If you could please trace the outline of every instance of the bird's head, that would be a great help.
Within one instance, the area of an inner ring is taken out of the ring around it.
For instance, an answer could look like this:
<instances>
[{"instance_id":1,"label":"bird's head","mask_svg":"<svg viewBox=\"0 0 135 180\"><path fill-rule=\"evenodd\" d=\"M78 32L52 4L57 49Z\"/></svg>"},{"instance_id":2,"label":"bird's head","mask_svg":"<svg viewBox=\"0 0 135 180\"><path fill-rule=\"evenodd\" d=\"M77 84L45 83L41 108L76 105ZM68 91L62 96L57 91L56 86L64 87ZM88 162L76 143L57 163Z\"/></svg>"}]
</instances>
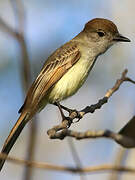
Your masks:
<instances>
[{"instance_id":1,"label":"bird's head","mask_svg":"<svg viewBox=\"0 0 135 180\"><path fill-rule=\"evenodd\" d=\"M100 18L95 18L87 23L84 28L83 32L85 32L89 40L94 46L95 43L96 51L99 51L99 53L102 53L108 49L109 47L117 42L129 42L131 41L127 38L121 35L118 30L116 25L111 21L106 19Z\"/></svg>"}]
</instances>

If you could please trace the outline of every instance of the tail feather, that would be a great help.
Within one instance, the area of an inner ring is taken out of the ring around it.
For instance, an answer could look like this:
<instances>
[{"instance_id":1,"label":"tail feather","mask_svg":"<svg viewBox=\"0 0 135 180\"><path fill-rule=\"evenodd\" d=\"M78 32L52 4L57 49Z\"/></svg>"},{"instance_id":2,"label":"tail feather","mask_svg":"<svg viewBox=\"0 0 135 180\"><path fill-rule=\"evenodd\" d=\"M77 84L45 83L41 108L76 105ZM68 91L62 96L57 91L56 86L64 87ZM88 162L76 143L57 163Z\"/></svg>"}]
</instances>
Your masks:
<instances>
[{"instance_id":1,"label":"tail feather","mask_svg":"<svg viewBox=\"0 0 135 180\"><path fill-rule=\"evenodd\" d=\"M28 114L27 112L23 112L20 116L18 120L12 129L8 137L5 142L3 147L1 153L3 153L7 155L8 155L8 154L16 141L18 137L22 131L24 127L28 121ZM0 159L0 172L5 162L5 159Z\"/></svg>"}]
</instances>

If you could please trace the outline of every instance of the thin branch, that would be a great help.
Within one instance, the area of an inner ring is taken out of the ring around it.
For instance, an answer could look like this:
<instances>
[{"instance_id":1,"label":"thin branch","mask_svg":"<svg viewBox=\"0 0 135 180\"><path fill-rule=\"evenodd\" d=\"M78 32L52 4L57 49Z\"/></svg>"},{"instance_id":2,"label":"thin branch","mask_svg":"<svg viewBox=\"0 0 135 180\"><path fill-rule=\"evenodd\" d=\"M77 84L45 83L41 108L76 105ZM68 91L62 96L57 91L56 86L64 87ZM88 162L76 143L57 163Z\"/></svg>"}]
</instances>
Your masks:
<instances>
[{"instance_id":1,"label":"thin branch","mask_svg":"<svg viewBox=\"0 0 135 180\"><path fill-rule=\"evenodd\" d=\"M48 132L49 135L49 133L51 134L51 138L54 139L59 139L63 140L64 138L68 136L71 137L75 138L77 140L87 139L94 138L108 138L113 140L118 143L122 146L128 148L130 148L135 147L135 140L127 137L127 136L122 135L118 133L113 132L109 130L104 130L94 131L90 130L83 132L78 132L66 129L65 129L60 132L55 133L52 131Z\"/></svg>"},{"instance_id":2,"label":"thin branch","mask_svg":"<svg viewBox=\"0 0 135 180\"><path fill-rule=\"evenodd\" d=\"M30 66L29 61L28 52L24 36L23 34L17 31L16 31L11 27L0 17L0 28L1 30L9 35L16 40L17 40L18 43L20 47L21 51L21 55L22 59L21 63L21 67L20 69L22 70L21 74L22 80L23 88L25 89L25 93L26 92L29 86L30 80Z\"/></svg>"},{"instance_id":3,"label":"thin branch","mask_svg":"<svg viewBox=\"0 0 135 180\"><path fill-rule=\"evenodd\" d=\"M73 143L73 139L70 138L69 140L69 138L67 139L70 150L72 154L73 159L76 165L76 168L80 168L79 169L83 167L82 163L79 157L79 155L76 148L74 142ZM86 177L82 175L84 174L80 173L79 172L80 180L86 180Z\"/></svg>"},{"instance_id":4,"label":"thin branch","mask_svg":"<svg viewBox=\"0 0 135 180\"><path fill-rule=\"evenodd\" d=\"M37 116L35 116L31 122L30 120L30 127L29 136L28 147L28 151L26 152L27 154L27 160L31 160L30 161L34 159L35 151L36 142L37 132L37 126L38 128L37 121ZM30 166L26 166L24 176L24 180L28 180L32 179L32 176L33 170Z\"/></svg>"},{"instance_id":5,"label":"thin branch","mask_svg":"<svg viewBox=\"0 0 135 180\"><path fill-rule=\"evenodd\" d=\"M4 32L5 32L12 37L16 39L18 38L18 33L11 27L6 23L5 22L0 16L0 29Z\"/></svg>"},{"instance_id":6,"label":"thin branch","mask_svg":"<svg viewBox=\"0 0 135 180\"><path fill-rule=\"evenodd\" d=\"M24 79L23 83L24 85L25 93L26 93L29 87L29 85L31 81L30 67L29 56L27 46L25 39L25 34L24 29L26 29L26 14L24 6L22 2L23 1L14 0L10 0L12 7L13 7L13 11L15 15L16 21L18 26L17 27L17 31L19 36L18 37L18 41L20 46L22 61L22 76ZM28 146L27 157L28 160L32 160L34 157L36 141L37 124L36 119L38 118L34 117L33 119L34 120L30 122L30 130ZM32 170L30 166L26 167L24 175L24 180L31 179L32 177Z\"/></svg>"},{"instance_id":7,"label":"thin branch","mask_svg":"<svg viewBox=\"0 0 135 180\"><path fill-rule=\"evenodd\" d=\"M24 34L24 30L26 27L26 12L24 6L24 5L21 0L10 0L10 1L13 11L16 21L17 25L17 31L20 33Z\"/></svg>"},{"instance_id":8,"label":"thin branch","mask_svg":"<svg viewBox=\"0 0 135 180\"><path fill-rule=\"evenodd\" d=\"M90 167L78 168L77 168L66 166L55 165L53 164L47 163L43 163L39 162L31 161L20 159L14 157L8 156L7 158L7 155L0 153L0 158L5 159L10 162L17 164L31 166L29 167L37 168L45 170L57 171L71 173L89 173L104 172L104 173L108 171L116 171L128 173L135 173L135 168L122 166L115 166L107 164Z\"/></svg>"},{"instance_id":9,"label":"thin branch","mask_svg":"<svg viewBox=\"0 0 135 180\"><path fill-rule=\"evenodd\" d=\"M123 160L125 159L127 151L129 150L126 149L120 148L116 155L114 165L118 167L119 166L123 165ZM111 172L109 179L110 180L119 180L119 178L121 174L117 171L112 173Z\"/></svg>"},{"instance_id":10,"label":"thin branch","mask_svg":"<svg viewBox=\"0 0 135 180\"><path fill-rule=\"evenodd\" d=\"M78 120L78 121L83 118L84 115L88 113L94 113L96 109L100 109L102 106L103 105L108 102L108 99L118 90L120 86L123 82L127 81L131 82L135 84L135 82L126 76L126 75L128 71L129 70L125 69L122 74L120 79L118 79L113 87L107 91L104 97L98 101L98 103L92 105L87 107L80 111L74 110L69 109L63 106L60 107L69 112L69 116L64 119L59 125L55 126L47 131L48 134L51 139L63 139L67 136L73 137L80 140L80 139L91 138L95 138L104 137L113 139L115 141L121 145L127 148L135 147L135 142L134 138L129 137L123 133L123 135L120 131L120 133L116 133L108 130L96 131L91 131L89 130L85 132L77 132L70 130L69 129L69 128L73 122L73 121L76 117ZM135 117L134 117L129 121L132 122L133 122Z\"/></svg>"}]
</instances>

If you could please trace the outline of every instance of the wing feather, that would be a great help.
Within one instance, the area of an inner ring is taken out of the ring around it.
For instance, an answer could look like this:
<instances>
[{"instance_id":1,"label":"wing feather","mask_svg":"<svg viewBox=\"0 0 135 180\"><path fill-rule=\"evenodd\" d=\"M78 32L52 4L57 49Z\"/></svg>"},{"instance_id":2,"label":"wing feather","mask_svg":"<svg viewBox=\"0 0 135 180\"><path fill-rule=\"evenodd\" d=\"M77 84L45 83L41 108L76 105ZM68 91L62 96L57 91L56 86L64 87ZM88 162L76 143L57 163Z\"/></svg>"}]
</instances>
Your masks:
<instances>
[{"instance_id":1,"label":"wing feather","mask_svg":"<svg viewBox=\"0 0 135 180\"><path fill-rule=\"evenodd\" d=\"M24 105L22 107L19 112L22 112L25 108L25 110L28 109L31 111L31 109L35 109L42 100L47 93L50 88L69 70L80 58L81 54L76 44L70 42L70 44L68 44L68 43L64 45L59 49L54 52L47 60L42 69L40 73L36 79L33 83L31 87L28 92Z\"/></svg>"}]
</instances>

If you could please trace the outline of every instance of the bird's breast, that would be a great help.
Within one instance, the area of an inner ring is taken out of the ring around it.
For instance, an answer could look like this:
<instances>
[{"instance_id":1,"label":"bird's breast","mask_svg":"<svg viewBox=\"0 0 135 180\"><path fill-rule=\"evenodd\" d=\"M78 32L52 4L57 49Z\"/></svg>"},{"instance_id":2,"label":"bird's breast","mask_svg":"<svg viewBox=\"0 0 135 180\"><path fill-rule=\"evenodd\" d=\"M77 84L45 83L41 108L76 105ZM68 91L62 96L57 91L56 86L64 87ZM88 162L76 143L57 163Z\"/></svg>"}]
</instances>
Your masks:
<instances>
[{"instance_id":1,"label":"bird's breast","mask_svg":"<svg viewBox=\"0 0 135 180\"><path fill-rule=\"evenodd\" d=\"M71 67L67 72L67 73L63 75L63 76L54 86L50 92L48 96L48 101L51 103L53 103L57 101L60 101L67 98L67 97L71 96L75 93L76 93L78 89L82 86L86 79L88 75L95 58L89 58L89 57L87 54L82 56L81 57L78 62Z\"/></svg>"}]
</instances>

